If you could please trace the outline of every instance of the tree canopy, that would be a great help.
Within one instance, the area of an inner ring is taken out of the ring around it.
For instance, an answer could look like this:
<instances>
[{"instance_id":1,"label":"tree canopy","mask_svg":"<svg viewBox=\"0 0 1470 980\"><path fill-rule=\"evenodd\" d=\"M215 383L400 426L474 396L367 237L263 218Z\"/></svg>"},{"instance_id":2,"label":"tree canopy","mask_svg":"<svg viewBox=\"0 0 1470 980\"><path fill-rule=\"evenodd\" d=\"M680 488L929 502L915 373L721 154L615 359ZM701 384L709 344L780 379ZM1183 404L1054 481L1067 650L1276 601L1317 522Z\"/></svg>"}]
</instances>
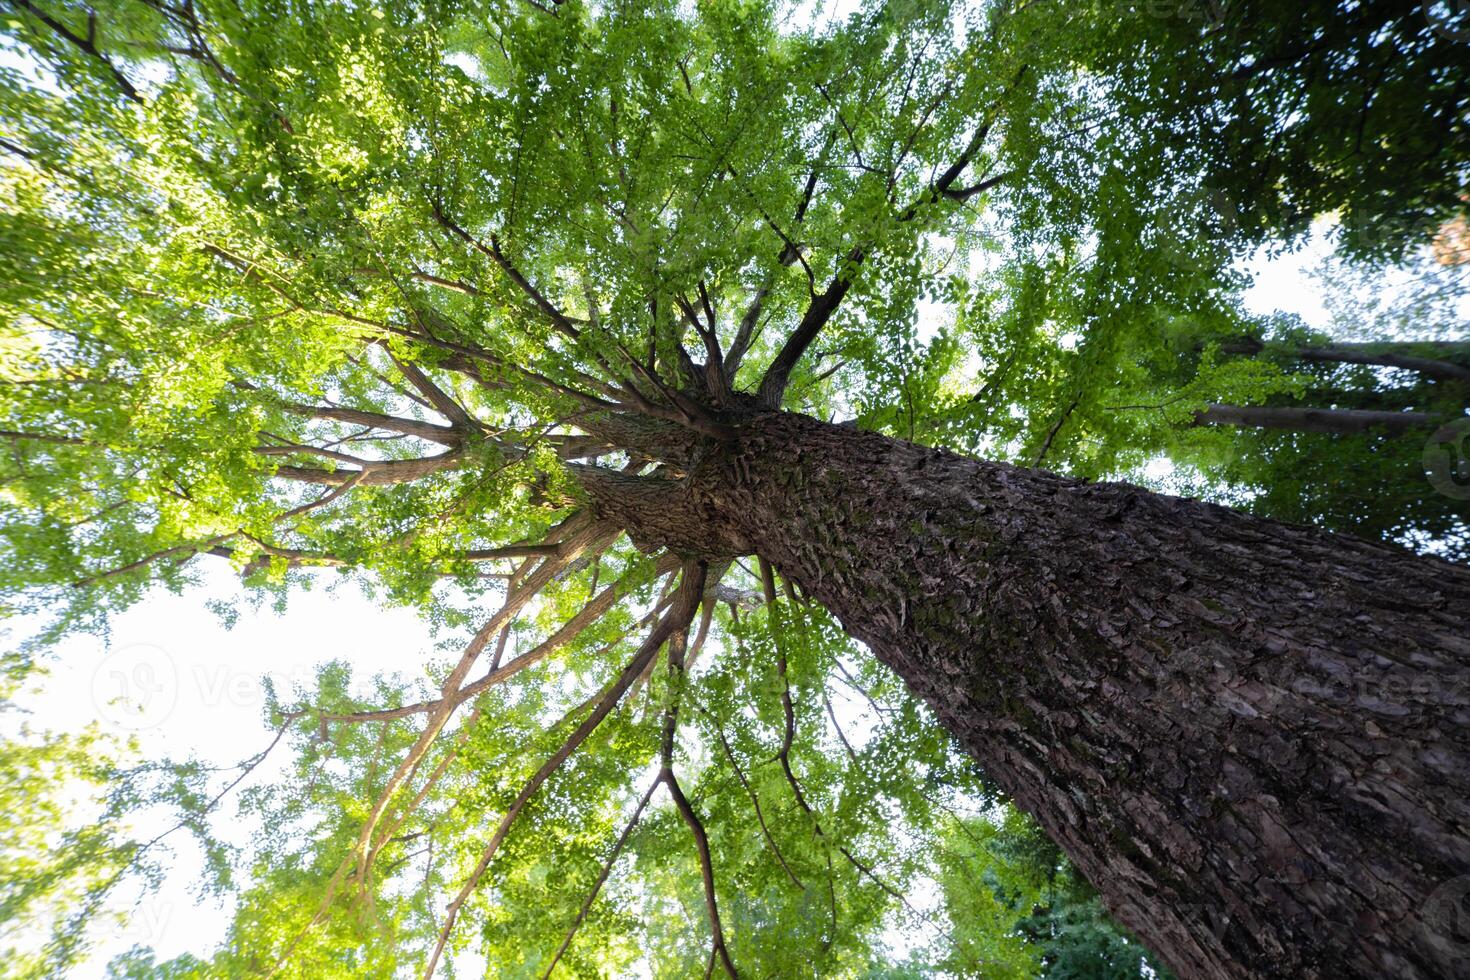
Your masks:
<instances>
[{"instance_id":1,"label":"tree canopy","mask_svg":"<svg viewBox=\"0 0 1470 980\"><path fill-rule=\"evenodd\" d=\"M609 503L645 480L680 481L743 412L784 408L918 441L1103 480L1171 456L1204 495L1250 500L1262 513L1465 554L1462 502L1423 493L1415 433L1464 415L1470 362L1458 332L1364 325L1353 361L1329 337L1245 310L1237 258L1337 213L1348 253L1399 261L1462 216L1467 193L1464 48L1413 4L1316 4L1211 17L1205 5L894 0L840 16L778 2L339 3L9 0L0 82L0 438L0 588L11 611L47 613L50 626L13 671L33 670L50 638L92 629L157 588L185 589L201 562L229 562L248 594L279 600L340 577L423 613L445 654L363 700L345 660L267 705L290 778L244 788L191 762L111 765L76 741L42 742L54 764L7 758L5 793L36 798L48 764L106 776L100 837L72 844L83 880L0 893L0 915L104 895L128 874L156 874L165 842L132 841L114 815L166 803L210 854L211 884L237 903L228 943L210 959L155 963L144 950L113 966L116 976L390 976L487 960L501 976L743 973L750 976L1031 975L1039 955L1018 924L1050 887L1050 935L1109 929L1054 853L1009 866L992 838L1004 802L898 681L770 566L652 549ZM1220 410L1304 406L1424 415L1307 433L1220 425ZM1396 489L1378 500L1300 491L1347 454L1379 464L1356 475ZM246 853L212 840L210 819L234 806L264 829ZM60 969L84 948L67 919L32 972ZM1439 263L1451 321L1468 266ZM940 880L949 914L910 897L918 880ZM895 928L917 930L905 963L888 954ZM1124 956L1130 940L1111 932L1083 942ZM979 855L996 876L979 889L963 869ZM13 869L53 884L70 871Z\"/></svg>"}]
</instances>

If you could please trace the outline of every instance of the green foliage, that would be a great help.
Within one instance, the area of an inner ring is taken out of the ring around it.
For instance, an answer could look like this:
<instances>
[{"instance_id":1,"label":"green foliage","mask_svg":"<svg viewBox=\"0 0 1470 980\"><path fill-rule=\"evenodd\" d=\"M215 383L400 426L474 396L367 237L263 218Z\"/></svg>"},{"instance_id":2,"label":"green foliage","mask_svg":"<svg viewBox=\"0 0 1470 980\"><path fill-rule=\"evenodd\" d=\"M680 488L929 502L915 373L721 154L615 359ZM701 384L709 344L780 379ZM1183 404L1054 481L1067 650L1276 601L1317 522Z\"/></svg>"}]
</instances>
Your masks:
<instances>
[{"instance_id":1,"label":"green foliage","mask_svg":"<svg viewBox=\"0 0 1470 980\"><path fill-rule=\"evenodd\" d=\"M1470 133L1458 80L1470 21L1454 4L1412 2L1278 4L1260 0L1144 0L1134 3L1035 4L1034 19L1066 21L1071 55L1092 70L1115 102L1122 141L1133 152L1165 160L1177 180L1203 176L1203 223L1185 218L1172 227L1185 237L1203 230L1212 239L1297 237L1321 214L1337 214L1342 247L1355 256L1396 259L1412 253L1447 221L1464 214L1468 177L1461 163L1470 151Z\"/></svg>"},{"instance_id":2,"label":"green foliage","mask_svg":"<svg viewBox=\"0 0 1470 980\"><path fill-rule=\"evenodd\" d=\"M591 518L590 478L680 479L700 462L687 446L752 398L901 436L1099 478L1133 472L1162 454L1262 512L1387 536L1447 537L1463 520L1363 486L1403 483L1408 443L1352 448L1353 485L1309 495L1345 456L1342 441L1206 431L1189 424L1209 403L1294 404L1332 389L1351 401L1463 411L1448 390L1355 367L1304 365L1284 351L1322 339L1241 313L1240 250L1333 211L1361 254L1401 256L1410 237L1463 211L1463 120L1446 115L1452 50L1393 4L1268 9L1216 24L1132 5L895 0L835 18L772 0L541 5L533 0L393 4L29 0L7 6L0 78L0 594L8 610L51 617L17 663L34 666L58 635L92 629L157 588L185 590L203 561L228 561L255 603L341 580L422 612L445 652L402 683L328 662L301 688L272 690L263 720L281 737L268 753L221 772L193 760L138 764L101 737L17 729L5 755L0 920L55 919L55 931L5 950L21 973L54 971L80 956L106 896L155 882L164 838L135 841L123 817L158 808L204 850L211 889L231 899L234 919L221 949L164 963L140 948L113 962L113 976L390 976L425 970L444 944L443 970L538 977L552 967L574 976L699 975L712 963L717 904L728 954L750 976L1137 976L1141 955L1014 814L998 818L1001 802L908 693L827 616L743 565L713 564L693 624L672 622L691 575ZM640 644L663 625L688 652L689 672ZM77 815L79 791L102 817L41 841L47 820ZM225 847L216 825L231 816L252 829L248 847ZM1229 352L1242 335L1271 342L1249 357Z\"/></svg>"},{"instance_id":3,"label":"green foliage","mask_svg":"<svg viewBox=\"0 0 1470 980\"><path fill-rule=\"evenodd\" d=\"M955 821L948 830L942 855L940 880L958 941L946 964L956 977L1045 977L1049 980L1123 980L1149 974L1167 980L1172 975L1125 931L1108 918L1095 891L1029 817L1007 805L999 819Z\"/></svg>"},{"instance_id":4,"label":"green foliage","mask_svg":"<svg viewBox=\"0 0 1470 980\"><path fill-rule=\"evenodd\" d=\"M128 814L140 801L129 792L129 774L124 766L136 758L136 746L122 744L95 725L76 733L52 732L16 715L12 699L19 689L42 679L9 662L0 696L0 773L0 954L5 955L7 975L22 978L54 976L75 965L85 953L86 930L121 917L109 903L125 873L135 869L150 877L153 868L137 869L141 847L129 837Z\"/></svg>"}]
</instances>

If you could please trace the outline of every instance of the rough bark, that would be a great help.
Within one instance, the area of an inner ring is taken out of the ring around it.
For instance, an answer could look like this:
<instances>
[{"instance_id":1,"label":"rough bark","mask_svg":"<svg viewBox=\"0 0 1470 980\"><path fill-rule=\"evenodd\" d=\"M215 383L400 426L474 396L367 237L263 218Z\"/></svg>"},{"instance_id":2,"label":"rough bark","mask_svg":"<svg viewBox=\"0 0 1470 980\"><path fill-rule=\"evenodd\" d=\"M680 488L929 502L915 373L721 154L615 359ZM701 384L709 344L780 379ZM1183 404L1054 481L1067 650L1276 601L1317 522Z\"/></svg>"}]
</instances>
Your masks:
<instances>
[{"instance_id":1,"label":"rough bark","mask_svg":"<svg viewBox=\"0 0 1470 980\"><path fill-rule=\"evenodd\" d=\"M701 554L759 554L824 605L906 681L995 781L1038 819L1101 892L1114 913L1184 977L1427 978L1459 974L1447 955L1470 956L1470 946L1435 937L1429 903L1470 869L1470 570L1384 547L1118 484L1088 484L1037 471L978 461L787 413L746 420L737 447L699 451L683 479L658 483L622 476L585 480L598 510L632 529L637 541Z\"/></svg>"}]
</instances>

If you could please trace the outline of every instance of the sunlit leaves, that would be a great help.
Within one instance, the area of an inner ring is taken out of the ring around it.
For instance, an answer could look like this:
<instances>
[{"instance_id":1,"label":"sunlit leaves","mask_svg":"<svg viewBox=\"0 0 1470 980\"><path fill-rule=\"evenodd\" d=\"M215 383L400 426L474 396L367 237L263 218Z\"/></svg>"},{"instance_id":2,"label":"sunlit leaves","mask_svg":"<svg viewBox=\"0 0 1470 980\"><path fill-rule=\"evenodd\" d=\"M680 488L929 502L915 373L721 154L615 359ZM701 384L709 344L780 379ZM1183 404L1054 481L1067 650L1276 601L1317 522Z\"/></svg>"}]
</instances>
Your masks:
<instances>
[{"instance_id":1,"label":"sunlit leaves","mask_svg":"<svg viewBox=\"0 0 1470 980\"><path fill-rule=\"evenodd\" d=\"M422 969L453 894L470 882L446 967L538 976L569 932L659 764L662 720L678 716L670 765L707 829L730 952L750 976L872 976L1032 970L1037 954L1016 939L1014 902L1040 894L1015 855L963 851L953 835L995 816L992 793L891 676L797 594L767 602L750 568L715 568L687 676L654 669L528 801L479 879L474 870L504 816L667 610L674 558L641 554L609 528L584 555L569 550L589 498L569 460L681 480L697 462L604 433L655 417L683 431L723 400L700 376L719 345L749 344L726 383L748 394L821 296L844 296L792 369L781 405L904 437L1102 478L1132 471L1167 451L1234 485L1265 482L1217 432L1189 431L1194 414L1212 402L1270 403L1348 378L1359 396L1399 397L1360 374L1306 372L1274 353L1242 359L1225 346L1256 325L1238 311L1229 264L1241 244L1297 227L1313 202L1361 204L1334 180L1318 195L1309 178L1342 131L1325 125L1254 210L1221 180L1235 143L1179 146L1182 121L1218 105L1217 72L1196 62L1226 43L1197 23L1161 23L1126 5L891 2L817 20L808 6L760 2L339 4L109 1L85 8L56 0L53 19L16 10L0 75L5 120L0 168L0 594L14 607L57 614L54 630L95 625L158 585L181 590L204 558L230 563L256 602L339 581L422 611L443 652L392 677L362 678L343 650L300 690L273 689L266 721L283 735L284 770L238 796L257 838L240 854L209 841L218 775L184 762L132 798L168 801L206 845L214 881L238 903L228 943L208 961L120 960L116 974L366 976ZM574 976L700 975L712 932L689 820L669 804L666 779L636 824L560 965ZM88 887L127 861L109 837L63 867ZM462 640L537 574L535 593L464 663ZM33 750L81 779L110 778L64 739ZM1288 122L1248 111L1225 128L1251 124L1248 163ZM979 889L951 859L956 849L1001 877ZM1445 205L1445 186L1398 200L1412 216ZM53 787L26 771L12 781L44 802Z\"/></svg>"}]
</instances>

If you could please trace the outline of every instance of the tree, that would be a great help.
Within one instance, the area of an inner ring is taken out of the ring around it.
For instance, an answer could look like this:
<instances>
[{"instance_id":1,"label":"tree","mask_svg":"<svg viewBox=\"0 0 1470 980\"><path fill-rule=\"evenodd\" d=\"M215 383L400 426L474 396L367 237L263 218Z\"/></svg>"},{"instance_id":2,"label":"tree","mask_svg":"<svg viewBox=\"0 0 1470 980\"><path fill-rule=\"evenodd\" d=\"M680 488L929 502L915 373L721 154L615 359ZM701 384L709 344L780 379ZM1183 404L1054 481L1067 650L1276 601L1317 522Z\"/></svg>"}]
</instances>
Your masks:
<instances>
[{"instance_id":1,"label":"tree","mask_svg":"<svg viewBox=\"0 0 1470 980\"><path fill-rule=\"evenodd\" d=\"M1141 976L1143 963L1157 976L1169 978L1168 971L1107 917L1095 892L1034 822L1012 808L1006 808L1001 819L956 821L947 835L941 879L947 909L960 940L949 966L957 975L992 978L1045 976L1055 978L1117 980Z\"/></svg>"},{"instance_id":2,"label":"tree","mask_svg":"<svg viewBox=\"0 0 1470 980\"><path fill-rule=\"evenodd\" d=\"M104 905L117 880L129 873L147 876L157 871L128 839L126 821L137 800L122 777L130 748L93 726L78 734L36 730L32 719L18 719L6 711L0 769L0 919L5 925L0 941L9 972L21 978L54 975L75 959L85 926L112 913ZM6 703L30 677L22 665L7 659L3 684Z\"/></svg>"},{"instance_id":3,"label":"tree","mask_svg":"<svg viewBox=\"0 0 1470 980\"><path fill-rule=\"evenodd\" d=\"M1294 316L1255 316L1243 310L1212 320L1173 316L1105 362L1045 335L1031 340L1025 356L1032 370L994 377L973 400L961 401L929 417L919 437L961 451L987 444L1004 447L1016 463L1045 462L1063 472L1092 479L1147 479L1148 465L1164 457L1175 465L1168 486L1274 518L1407 545L1463 561L1470 539L1463 500L1441 492L1425 478L1426 439L1464 414L1470 399L1470 348L1459 338L1467 266L1442 263L1425 250L1412 265L1328 262L1316 277L1330 315L1324 331L1311 329ZM1046 414L1022 414L1006 407L1052 405Z\"/></svg>"},{"instance_id":4,"label":"tree","mask_svg":"<svg viewBox=\"0 0 1470 980\"><path fill-rule=\"evenodd\" d=\"M955 407L933 419L925 439L960 451L987 440L993 444L1045 445L1045 461L1066 473L1091 479L1147 479L1147 465L1163 457L1177 466L1168 483L1179 491L1272 517L1438 552L1463 562L1470 539L1463 499L1441 493L1424 477L1426 438L1463 415L1470 400L1470 348L1459 338L1468 267L1422 247L1413 264L1326 261L1316 274L1329 315L1320 332L1293 316L1256 316L1243 310L1210 322L1175 316L1107 362L1078 368L1067 411L1022 420L996 407L1055 401L1044 374L1012 375L987 384L981 401ZM1066 379L1080 353L1038 343L1028 353L1033 364L1060 361L1052 372ZM1036 459L1017 452L1016 462Z\"/></svg>"},{"instance_id":5,"label":"tree","mask_svg":"<svg viewBox=\"0 0 1470 980\"><path fill-rule=\"evenodd\" d=\"M1052 15L1086 24L1078 42L1079 58L1107 79L1126 116L1151 114L1147 151L1168 157L1175 167L1209 175L1215 226L1226 233L1301 235L1319 215L1336 213L1343 250L1358 257L1399 258L1409 254L1447 221L1463 214L1467 179L1459 163L1470 149L1463 81L1457 69L1470 24L1463 8L1436 0L1401 0L1359 5L1324 3L1283 5L1255 0L1182 0L1140 4L1070 4Z\"/></svg>"},{"instance_id":6,"label":"tree","mask_svg":"<svg viewBox=\"0 0 1470 980\"><path fill-rule=\"evenodd\" d=\"M353 696L345 664L270 705L295 777L244 798L269 832L244 880L230 942L208 971L430 975L470 939L506 973L615 972L646 953L670 973L828 975L869 970L886 909L923 919L904 891L956 798L983 788L907 701L872 698L878 733L853 746L827 696L850 663L837 623L892 671L843 679L862 696L900 677L993 781L1036 817L1125 923L1182 976L1432 976L1446 948L1423 907L1436 885L1466 873L1465 568L1116 484L1091 484L908 442L982 370L1045 373L1034 339L1076 326L1080 364L1111 366L1167 321L1231 319L1229 250L1271 222L1222 236L1167 234L1167 224L1210 210L1209 168L1147 154L1152 109L1091 74L1091 30L1030 5L893 4L813 27L765 5L424 5L389 9L131 2L62 10L16 0L13 28L37 59L6 67L5 244L6 588L19 606L61 608L56 629L85 628L154 584L179 587L200 555L231 561L251 587L283 595L321 569L346 569L468 639L415 691L383 683L371 700ZM933 337L918 327L925 301L958 311ZM1070 410L1063 401L1037 447L1043 458ZM612 875L626 852L642 873L636 889ZM893 814L929 835L911 844L892 832ZM1081 392L1083 374L1061 373L1047 392Z\"/></svg>"}]
</instances>

